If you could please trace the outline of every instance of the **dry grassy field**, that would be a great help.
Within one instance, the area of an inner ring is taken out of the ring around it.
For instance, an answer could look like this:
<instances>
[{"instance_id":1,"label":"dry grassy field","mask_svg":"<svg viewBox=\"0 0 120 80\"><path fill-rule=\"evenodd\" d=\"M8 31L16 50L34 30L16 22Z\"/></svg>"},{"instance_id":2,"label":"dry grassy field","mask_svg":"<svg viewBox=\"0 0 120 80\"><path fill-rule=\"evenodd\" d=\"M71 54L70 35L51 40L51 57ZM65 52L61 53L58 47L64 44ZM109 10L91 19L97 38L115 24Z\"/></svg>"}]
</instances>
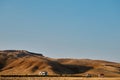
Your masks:
<instances>
[{"instance_id":1,"label":"dry grassy field","mask_svg":"<svg viewBox=\"0 0 120 80\"><path fill-rule=\"evenodd\" d=\"M120 77L115 77L117 78L113 77L115 78L91 78L77 77L0 77L0 80L120 80Z\"/></svg>"},{"instance_id":2,"label":"dry grassy field","mask_svg":"<svg viewBox=\"0 0 120 80\"><path fill-rule=\"evenodd\" d=\"M28 51L22 50L3 50L5 51L0 51L0 80L120 80L120 67L120 63L111 62L107 61L100 60L82 59L70 59L66 58L60 59L55 59L43 56L42 54L33 53ZM43 76L43 77L40 75L44 75L39 73L41 72L47 72L46 77ZM102 73L104 78L102 78L100 77L100 73L101 75ZM84 77L82 76L87 76L89 73L89 78ZM117 78L118 76L119 78Z\"/></svg>"}]
</instances>

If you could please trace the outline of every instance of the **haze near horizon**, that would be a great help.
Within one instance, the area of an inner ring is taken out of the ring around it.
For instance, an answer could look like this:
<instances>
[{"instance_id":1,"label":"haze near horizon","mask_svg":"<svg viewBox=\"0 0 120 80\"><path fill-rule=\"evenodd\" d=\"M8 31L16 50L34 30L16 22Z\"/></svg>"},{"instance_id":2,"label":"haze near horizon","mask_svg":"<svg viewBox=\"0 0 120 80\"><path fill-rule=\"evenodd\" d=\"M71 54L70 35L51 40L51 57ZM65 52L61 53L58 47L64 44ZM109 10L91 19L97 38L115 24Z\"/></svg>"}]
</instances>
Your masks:
<instances>
[{"instance_id":1,"label":"haze near horizon","mask_svg":"<svg viewBox=\"0 0 120 80\"><path fill-rule=\"evenodd\" d=\"M27 50L29 51L41 53L46 56L56 58L81 58L96 59L112 61L120 62L120 4L119 6L120 2L119 0L34 0L36 1L30 0L1 0L0 3L0 50L14 49L21 50Z\"/></svg>"}]
</instances>

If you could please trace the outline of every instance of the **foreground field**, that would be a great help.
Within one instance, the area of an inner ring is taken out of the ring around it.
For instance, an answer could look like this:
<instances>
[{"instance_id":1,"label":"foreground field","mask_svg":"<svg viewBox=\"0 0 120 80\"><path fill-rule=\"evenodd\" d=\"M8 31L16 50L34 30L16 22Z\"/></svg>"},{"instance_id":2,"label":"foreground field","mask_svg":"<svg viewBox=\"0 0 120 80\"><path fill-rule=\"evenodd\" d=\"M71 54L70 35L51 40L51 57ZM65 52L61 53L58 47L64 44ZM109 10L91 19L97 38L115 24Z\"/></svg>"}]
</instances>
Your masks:
<instances>
[{"instance_id":1,"label":"foreground field","mask_svg":"<svg viewBox=\"0 0 120 80\"><path fill-rule=\"evenodd\" d=\"M90 78L76 77L0 77L0 80L120 80L120 77L114 78Z\"/></svg>"}]
</instances>

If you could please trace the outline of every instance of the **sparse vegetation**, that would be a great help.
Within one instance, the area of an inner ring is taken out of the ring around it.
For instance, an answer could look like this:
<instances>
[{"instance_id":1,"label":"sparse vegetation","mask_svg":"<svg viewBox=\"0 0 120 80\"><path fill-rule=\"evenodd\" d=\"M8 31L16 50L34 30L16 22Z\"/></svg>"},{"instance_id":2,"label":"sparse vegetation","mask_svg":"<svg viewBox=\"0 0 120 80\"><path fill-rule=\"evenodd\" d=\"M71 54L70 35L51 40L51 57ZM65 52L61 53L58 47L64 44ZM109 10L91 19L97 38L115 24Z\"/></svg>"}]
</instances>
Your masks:
<instances>
[{"instance_id":1,"label":"sparse vegetation","mask_svg":"<svg viewBox=\"0 0 120 80\"><path fill-rule=\"evenodd\" d=\"M39 72L44 71L46 72L53 77L53 75L61 75L62 77L66 77L76 76L74 77L81 76L85 76L87 74L91 74L92 77L96 77L100 74L104 74L105 77L112 77L110 76L116 77L120 77L120 63L111 62L107 61L98 60L84 59L55 59L46 57L41 54L39 55L23 50L6 50L4 51L0 51L0 75L27 75L39 75ZM28 76L30 77L32 76Z\"/></svg>"},{"instance_id":2,"label":"sparse vegetation","mask_svg":"<svg viewBox=\"0 0 120 80\"><path fill-rule=\"evenodd\" d=\"M78 77L0 77L0 80L120 80L120 78L119 77L105 78L98 78L94 77L92 78Z\"/></svg>"}]
</instances>

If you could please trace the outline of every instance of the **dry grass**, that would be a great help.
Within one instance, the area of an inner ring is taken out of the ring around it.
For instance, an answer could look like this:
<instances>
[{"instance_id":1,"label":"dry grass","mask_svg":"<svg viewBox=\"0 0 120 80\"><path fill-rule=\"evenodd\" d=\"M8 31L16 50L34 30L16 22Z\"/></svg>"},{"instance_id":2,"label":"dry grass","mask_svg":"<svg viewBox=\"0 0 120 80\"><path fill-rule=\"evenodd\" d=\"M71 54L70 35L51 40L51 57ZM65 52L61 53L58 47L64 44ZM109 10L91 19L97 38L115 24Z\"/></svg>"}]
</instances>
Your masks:
<instances>
[{"instance_id":1,"label":"dry grass","mask_svg":"<svg viewBox=\"0 0 120 80\"><path fill-rule=\"evenodd\" d=\"M120 77L112 78L90 78L76 77L0 77L0 80L120 80Z\"/></svg>"},{"instance_id":2,"label":"dry grass","mask_svg":"<svg viewBox=\"0 0 120 80\"><path fill-rule=\"evenodd\" d=\"M81 59L55 59L43 56L40 54L32 53L27 51L21 50L6 50L4 51L0 51L0 75L39 75L37 74L41 71L47 71L49 75L63 74L74 75L81 75L85 76L86 74L90 74L94 76L94 77L102 73L103 74L106 76L104 77L109 76L120 77L120 63L111 62L100 60Z\"/></svg>"}]
</instances>

